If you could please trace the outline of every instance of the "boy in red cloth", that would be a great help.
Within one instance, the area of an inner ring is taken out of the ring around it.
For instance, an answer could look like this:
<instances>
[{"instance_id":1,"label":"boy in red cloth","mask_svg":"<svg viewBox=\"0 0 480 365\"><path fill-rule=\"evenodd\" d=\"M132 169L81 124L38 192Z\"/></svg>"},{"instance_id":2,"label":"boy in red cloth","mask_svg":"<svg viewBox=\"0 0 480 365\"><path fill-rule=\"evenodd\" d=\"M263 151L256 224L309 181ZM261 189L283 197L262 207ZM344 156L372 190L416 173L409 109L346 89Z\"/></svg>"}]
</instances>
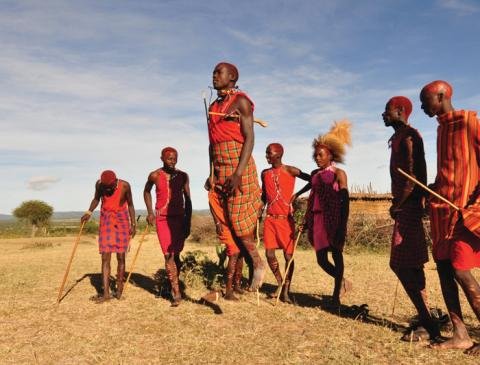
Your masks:
<instances>
[{"instance_id":1,"label":"boy in red cloth","mask_svg":"<svg viewBox=\"0 0 480 365\"><path fill-rule=\"evenodd\" d=\"M480 345L474 344L469 336L464 323L460 305L457 282L461 286L476 316L480 321L480 287L470 270L480 266L480 126L476 111L455 110L451 104L452 88L447 82L438 80L427 84L420 93L423 111L430 117L436 116L439 124L437 131L437 175L434 183L431 187L437 193L459 207L459 212L434 196L430 197L430 213L432 237L432 252L436 263L443 295L453 326L453 338L438 344L434 347L444 349L467 349L468 354L480 355Z\"/></svg>"},{"instance_id":2,"label":"boy in red cloth","mask_svg":"<svg viewBox=\"0 0 480 365\"><path fill-rule=\"evenodd\" d=\"M267 205L266 217L264 221L264 226L263 237L267 261L278 283L278 288L274 295L276 297L281 289L281 294L280 299L287 303L292 303L289 292L294 269L294 262L291 263L283 288L281 287L282 281L282 277L277 259L275 253L276 249L282 248L287 267L288 262L292 259L294 240L295 224L291 202L294 195L295 178L298 177L306 181L310 181L310 176L297 168L292 166L284 165L282 161L284 150L282 145L278 143L272 143L267 146L266 153L266 157L267 161L272 167L263 171L261 175L262 185L262 202Z\"/></svg>"},{"instance_id":3,"label":"boy in red cloth","mask_svg":"<svg viewBox=\"0 0 480 365\"><path fill-rule=\"evenodd\" d=\"M125 252L129 245L129 240L135 236L135 213L130 185L128 182L118 179L113 171L107 170L102 172L100 178L96 183L94 196L88 210L81 218L82 223L87 222L90 218L93 212L101 200L101 207L99 231L99 236L98 240L100 253L102 258L102 271L103 297L99 298L98 302L101 303L110 299L110 295L109 286L111 253L115 251L117 258L117 281L116 296L119 300L122 294L124 285L125 263Z\"/></svg>"},{"instance_id":4,"label":"boy in red cloth","mask_svg":"<svg viewBox=\"0 0 480 365\"><path fill-rule=\"evenodd\" d=\"M161 248L165 258L165 265L167 276L170 282L172 290L172 306L179 306L181 299L178 277L180 272L181 261L180 260L180 254L183 249L185 239L190 235L192 207L190 196L189 181L188 175L184 172L176 169L178 153L173 147L167 147L162 150L161 159L163 163L163 167L150 173L144 189L144 199L148 213L147 220L150 225L156 224L157 234ZM156 197L155 214L152 207L151 190L154 184L156 188Z\"/></svg>"},{"instance_id":5,"label":"boy in red cloth","mask_svg":"<svg viewBox=\"0 0 480 365\"><path fill-rule=\"evenodd\" d=\"M252 154L254 142L253 119L253 103L247 95L235 86L239 76L237 67L229 63L222 62L217 65L213 72L213 85L217 92L217 99L209 106L209 111L221 115L210 115L208 126L210 146L209 153L212 168L211 175L207 182L206 187L210 192L210 205L215 204L213 211L217 212L214 216L218 233L228 230L237 246L242 246L248 253L252 260L254 270L251 290L258 290L263 282L265 271L265 265L259 254L255 244L254 234L260 210L262 205L260 188L255 164ZM229 281L233 280L237 265L238 255L231 250L227 270L227 290L226 299L235 299Z\"/></svg>"},{"instance_id":6,"label":"boy in red cloth","mask_svg":"<svg viewBox=\"0 0 480 365\"><path fill-rule=\"evenodd\" d=\"M424 208L424 192L412 182L403 176L397 169L401 169L421 182L426 185L427 175L423 141L418 131L410 126L408 118L412 111L412 102L404 96L396 96L389 100L382 115L385 125L393 128L395 132L389 140L391 151L390 165L391 187L393 199L390 211L391 217L395 220L391 246L390 266L398 278L418 312L421 327L416 328L413 332L409 331L401 338L405 341L427 339L433 340L440 335L439 328L433 320L428 308L425 278L423 266L428 260L428 251L422 219Z\"/></svg>"}]
</instances>

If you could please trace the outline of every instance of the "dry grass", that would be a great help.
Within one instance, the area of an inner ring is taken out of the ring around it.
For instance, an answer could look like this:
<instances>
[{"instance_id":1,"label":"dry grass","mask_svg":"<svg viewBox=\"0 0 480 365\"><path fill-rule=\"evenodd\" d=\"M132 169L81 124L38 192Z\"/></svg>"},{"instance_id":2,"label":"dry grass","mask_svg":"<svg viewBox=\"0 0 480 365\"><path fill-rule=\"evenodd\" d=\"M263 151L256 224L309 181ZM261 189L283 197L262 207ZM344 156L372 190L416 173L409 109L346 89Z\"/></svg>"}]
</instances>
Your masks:
<instances>
[{"instance_id":1,"label":"dry grass","mask_svg":"<svg viewBox=\"0 0 480 365\"><path fill-rule=\"evenodd\" d=\"M0 279L0 364L125 364L178 363L199 364L212 363L253 364L323 364L327 363L358 364L478 364L478 360L456 351L439 352L426 348L424 344L411 344L398 341L401 334L394 328L406 325L415 312L402 289L398 293L395 314L391 316L396 279L388 267L388 258L386 254L360 253L346 255L346 276L353 281L354 291L344 300L346 306L366 304L370 307L370 322L350 319L345 306L339 314L326 311L325 298L332 291L332 280L317 267L312 250L300 250L297 255L297 268L292 287L297 305L279 304L278 308L262 293L259 307L253 294L244 295L238 303L227 302L221 299L213 305L202 304L199 299L206 291L205 282L197 282L186 290L187 299L179 308L171 308L168 301L156 295L158 291L156 279L163 268L163 259L155 237L152 233L144 244L133 277L135 284L129 287L124 299L98 305L89 300L98 287L100 262L94 237L82 237L66 287L68 293L57 308L55 300L74 238L47 238L53 245L40 249L21 249L30 241L26 239L0 240ZM444 308L433 263L428 263L426 270L431 304ZM189 251L203 250L211 260L216 260L215 246L189 243L185 249ZM471 329L479 324L463 299L467 323ZM264 289L271 292L274 288L272 275L268 272ZM139 242L136 238L127 262L127 269ZM206 266L198 263L191 265L195 271L199 264L203 270ZM479 341L479 331L472 330L475 339ZM192 282L183 274L182 281Z\"/></svg>"}]
</instances>

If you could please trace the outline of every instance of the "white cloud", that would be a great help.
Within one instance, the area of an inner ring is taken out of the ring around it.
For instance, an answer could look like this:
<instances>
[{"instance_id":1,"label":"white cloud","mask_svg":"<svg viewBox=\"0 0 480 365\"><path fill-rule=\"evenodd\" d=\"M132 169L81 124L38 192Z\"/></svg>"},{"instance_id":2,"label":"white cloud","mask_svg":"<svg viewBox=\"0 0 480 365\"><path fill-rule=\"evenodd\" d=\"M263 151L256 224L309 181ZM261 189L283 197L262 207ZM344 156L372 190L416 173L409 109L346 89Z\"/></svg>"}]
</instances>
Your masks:
<instances>
[{"instance_id":1,"label":"white cloud","mask_svg":"<svg viewBox=\"0 0 480 365\"><path fill-rule=\"evenodd\" d=\"M36 177L32 177L27 181L27 185L28 189L39 191L46 190L50 188L55 184L61 180L57 177L49 176L34 176Z\"/></svg>"},{"instance_id":2,"label":"white cloud","mask_svg":"<svg viewBox=\"0 0 480 365\"><path fill-rule=\"evenodd\" d=\"M480 10L480 6L476 3L466 0L438 0L439 5L442 7L453 11L460 15L467 15L478 12Z\"/></svg>"}]
</instances>

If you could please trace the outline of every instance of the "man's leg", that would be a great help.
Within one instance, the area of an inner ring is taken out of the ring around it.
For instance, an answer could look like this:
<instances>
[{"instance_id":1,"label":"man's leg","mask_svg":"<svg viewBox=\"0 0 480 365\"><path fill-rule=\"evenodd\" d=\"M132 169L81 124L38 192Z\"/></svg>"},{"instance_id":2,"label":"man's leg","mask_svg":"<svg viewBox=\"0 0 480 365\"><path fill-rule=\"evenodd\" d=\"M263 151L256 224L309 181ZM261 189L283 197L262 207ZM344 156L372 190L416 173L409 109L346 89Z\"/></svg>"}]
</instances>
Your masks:
<instances>
[{"instance_id":1,"label":"man's leg","mask_svg":"<svg viewBox=\"0 0 480 365\"><path fill-rule=\"evenodd\" d=\"M455 274L450 260L442 260L436 262L437 266L437 270L439 277L443 296L453 327L453 337L445 342L439 343L434 345L435 348L444 349L467 349L471 347L473 343L467 332L463 319L459 298L458 286L455 280Z\"/></svg>"},{"instance_id":2,"label":"man's leg","mask_svg":"<svg viewBox=\"0 0 480 365\"><path fill-rule=\"evenodd\" d=\"M428 303L427 298L425 276L423 268L392 268L415 307L419 316L420 324L428 331L429 335L432 340L440 336L439 328L433 319L428 308ZM408 340L408 336L404 338Z\"/></svg>"},{"instance_id":3,"label":"man's leg","mask_svg":"<svg viewBox=\"0 0 480 365\"><path fill-rule=\"evenodd\" d=\"M345 282L343 277L344 273L344 265L343 254L342 252L334 248L332 250L332 256L334 263L335 268L335 272L334 276L335 280L333 295L333 299L335 303L340 303L340 297L345 294L347 290L347 286Z\"/></svg>"},{"instance_id":4,"label":"man's leg","mask_svg":"<svg viewBox=\"0 0 480 365\"><path fill-rule=\"evenodd\" d=\"M460 270L454 269L455 277L462 288L468 301L478 320L480 320L480 287L477 281L473 275L472 275L470 270ZM480 355L480 344L476 344L476 345L467 351L467 353L475 355Z\"/></svg>"},{"instance_id":5,"label":"man's leg","mask_svg":"<svg viewBox=\"0 0 480 365\"><path fill-rule=\"evenodd\" d=\"M120 299L122 295L124 286L125 274L125 258L126 254L124 253L118 253L116 254L117 258L117 278L116 282L117 286L117 290L116 295L117 299Z\"/></svg>"},{"instance_id":6,"label":"man's leg","mask_svg":"<svg viewBox=\"0 0 480 365\"><path fill-rule=\"evenodd\" d=\"M253 278L251 288L254 291L258 290L261 286L263 282L265 274L265 264L263 260L262 260L256 247L256 242L252 233L251 235L245 236L239 238L242 244L248 252L249 256L251 257L254 271L253 274Z\"/></svg>"},{"instance_id":7,"label":"man's leg","mask_svg":"<svg viewBox=\"0 0 480 365\"><path fill-rule=\"evenodd\" d=\"M226 293L224 298L227 300L238 300L238 298L234 296L233 284L236 268L236 266L238 258L238 254L233 254L228 257L227 271L226 280Z\"/></svg>"},{"instance_id":8,"label":"man's leg","mask_svg":"<svg viewBox=\"0 0 480 365\"><path fill-rule=\"evenodd\" d=\"M287 270L288 263L292 260L290 266L288 270L289 271L285 273L285 281L281 297L282 301L291 304L293 303L289 295L291 282L293 275L295 263L293 260L293 255L291 254L287 254L284 250L285 266L285 270Z\"/></svg>"},{"instance_id":9,"label":"man's leg","mask_svg":"<svg viewBox=\"0 0 480 365\"><path fill-rule=\"evenodd\" d=\"M180 257L180 253L175 253L174 255L174 259L177 270L177 276L179 276L181 271L182 263Z\"/></svg>"},{"instance_id":10,"label":"man's leg","mask_svg":"<svg viewBox=\"0 0 480 365\"><path fill-rule=\"evenodd\" d=\"M274 294L273 294L275 298L277 297L280 292L282 288L282 283L283 281L278 262L275 253L275 249L266 249L265 254L266 254L267 262L277 282L277 288Z\"/></svg>"},{"instance_id":11,"label":"man's leg","mask_svg":"<svg viewBox=\"0 0 480 365\"><path fill-rule=\"evenodd\" d=\"M323 269L326 273L335 278L335 266L330 263L328 259L328 249L327 248L316 251L316 256L318 265Z\"/></svg>"},{"instance_id":12,"label":"man's leg","mask_svg":"<svg viewBox=\"0 0 480 365\"><path fill-rule=\"evenodd\" d=\"M165 266L168 278L170 282L172 290L172 306L178 306L181 301L181 295L179 287L177 268L174 257L174 254L170 253L166 253L164 257L165 257Z\"/></svg>"},{"instance_id":13,"label":"man's leg","mask_svg":"<svg viewBox=\"0 0 480 365\"><path fill-rule=\"evenodd\" d=\"M243 254L240 253L237 259L235 270L233 286L234 292L238 294L244 294L244 290L242 288L243 269L244 259Z\"/></svg>"},{"instance_id":14,"label":"man's leg","mask_svg":"<svg viewBox=\"0 0 480 365\"><path fill-rule=\"evenodd\" d=\"M102 254L102 273L103 295L103 300L109 300L110 298L110 279L109 281L111 268L110 269L111 253L109 252L105 252L103 253Z\"/></svg>"}]
</instances>

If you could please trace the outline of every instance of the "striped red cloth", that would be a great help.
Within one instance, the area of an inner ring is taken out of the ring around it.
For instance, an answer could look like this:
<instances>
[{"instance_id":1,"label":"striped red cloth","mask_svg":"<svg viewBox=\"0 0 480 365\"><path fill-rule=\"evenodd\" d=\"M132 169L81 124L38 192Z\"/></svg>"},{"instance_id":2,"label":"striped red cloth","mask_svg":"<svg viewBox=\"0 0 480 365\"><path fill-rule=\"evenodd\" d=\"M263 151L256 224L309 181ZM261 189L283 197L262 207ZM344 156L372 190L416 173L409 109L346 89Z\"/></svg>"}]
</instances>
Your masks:
<instances>
[{"instance_id":1,"label":"striped red cloth","mask_svg":"<svg viewBox=\"0 0 480 365\"><path fill-rule=\"evenodd\" d=\"M454 204L462 209L460 215L447 205L436 198L432 197L431 202L431 223L433 246L433 253L435 260L450 259L450 240L452 236L453 230L457 223L463 225L476 235L480 237L480 198L479 194L480 166L480 127L476 112L463 110L448 112L438 117L439 126L437 132L437 174L433 190Z\"/></svg>"},{"instance_id":2,"label":"striped red cloth","mask_svg":"<svg viewBox=\"0 0 480 365\"><path fill-rule=\"evenodd\" d=\"M227 197L226 207L231 226L237 237L242 237L253 233L256 226L259 211L262 205L261 198L261 190L259 185L256 167L253 157L250 157L247 165L242 175L240 187L235 191L233 195ZM215 184L223 185L227 177L233 174L238 164L243 144L235 141L227 141L214 144L212 144L212 153L215 175Z\"/></svg>"}]
</instances>

